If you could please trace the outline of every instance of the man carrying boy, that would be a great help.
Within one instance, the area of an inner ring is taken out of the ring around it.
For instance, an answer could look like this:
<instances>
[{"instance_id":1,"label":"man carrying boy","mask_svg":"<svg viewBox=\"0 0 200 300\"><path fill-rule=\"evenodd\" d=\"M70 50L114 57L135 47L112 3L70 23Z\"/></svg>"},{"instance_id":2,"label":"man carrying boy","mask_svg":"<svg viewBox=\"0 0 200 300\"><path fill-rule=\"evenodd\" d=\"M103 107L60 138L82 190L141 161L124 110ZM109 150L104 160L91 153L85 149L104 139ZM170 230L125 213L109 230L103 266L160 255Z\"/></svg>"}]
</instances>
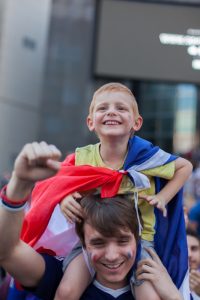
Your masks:
<instances>
[{"instance_id":1,"label":"man carrying boy","mask_svg":"<svg viewBox=\"0 0 200 300\"><path fill-rule=\"evenodd\" d=\"M62 258L44 255L38 253L28 245L19 239L23 217L25 204L36 181L44 179L53 175L59 169L60 165L58 161L60 154L56 147L42 143L27 144L20 153L15 162L13 173L7 187L3 189L1 196L0 219L0 264L22 285L42 299L53 299L56 289L63 274L62 269ZM81 299L133 299L128 287L127 275L135 260L136 252L136 247L138 240L138 229L137 224L134 219L134 210L130 208L133 206L132 202L121 198L103 200L88 197L87 199L83 199L83 205L84 219L81 224L77 224L77 231L96 272L96 283L88 288ZM145 279L151 282L161 299L166 300L180 300L182 299L179 293L156 254L152 251L149 252L152 257L139 264L137 274L138 279ZM114 213L117 209L122 216L126 211L126 217L123 218ZM107 232L108 221L109 219L111 233ZM93 215L96 211L96 217ZM98 220L97 215L100 216Z\"/></svg>"},{"instance_id":2,"label":"man carrying boy","mask_svg":"<svg viewBox=\"0 0 200 300\"><path fill-rule=\"evenodd\" d=\"M186 263L181 271L180 262L187 261L187 255L186 250L184 259L179 260L183 253L182 249L187 250L185 234L179 236L181 214L182 210L177 211L175 206L179 203L174 197L181 188L191 172L192 166L186 159L175 157L153 145L149 142L136 136L135 133L141 128L143 120L140 115L135 97L127 87L119 83L108 83L97 90L94 94L90 107L87 123L89 130L95 132L99 139L99 143L76 149L75 154L69 155L62 165L62 172L54 178L43 182L36 186L33 193L33 201L34 205L27 216L22 232L22 239L36 248L42 246L49 249L49 244L42 243L42 237L39 241L42 227L45 231L50 217L55 206L62 201L61 206L65 202L65 208L63 212L69 221L79 220L82 215L82 209L75 193L71 196L72 192L82 192L83 190L81 185L72 191L72 182L76 176L80 180L80 168L89 165L93 170L86 172L81 181L85 185L91 182L90 176L95 168L106 170L119 176L124 174L119 188L115 190L115 194L132 194L136 207L140 211L143 222L143 229L140 225L142 241L142 257L149 257L144 248L153 248L155 243L155 249L168 269L174 282L180 288L187 270ZM66 299L71 300L79 299L91 279L90 275L83 258L78 257L70 262L70 270L67 268L61 284L61 291L56 300ZM136 294L142 298L148 297L149 300L160 300L151 284L145 281L141 284L133 282ZM172 211L176 219L173 226L166 224L171 219L169 206L173 206ZM156 183L157 178L164 179L166 184L159 189ZM168 210L169 218L163 218L158 223L156 215L158 209L162 212L157 215L166 216ZM97 188L103 189L100 181L103 176L95 180ZM52 243L50 249L59 254L55 246L59 243ZM35 216L42 221L39 226L35 226ZM108 192L114 185L113 180L109 185ZM163 231L160 236L157 223ZM72 271L76 276L74 282L71 275ZM74 167L76 173L73 177L71 171ZM183 243L176 248L178 240ZM64 219L66 228L70 225ZM155 237L159 236L158 243L155 242ZM67 241L63 246L63 250L66 251L66 245ZM53 220L59 222L60 216ZM173 236L174 232L178 234L178 238ZM67 166L72 166L69 173ZM159 242L162 235L162 243ZM66 252L60 253L66 256ZM41 205L45 206L43 211Z\"/></svg>"}]
</instances>

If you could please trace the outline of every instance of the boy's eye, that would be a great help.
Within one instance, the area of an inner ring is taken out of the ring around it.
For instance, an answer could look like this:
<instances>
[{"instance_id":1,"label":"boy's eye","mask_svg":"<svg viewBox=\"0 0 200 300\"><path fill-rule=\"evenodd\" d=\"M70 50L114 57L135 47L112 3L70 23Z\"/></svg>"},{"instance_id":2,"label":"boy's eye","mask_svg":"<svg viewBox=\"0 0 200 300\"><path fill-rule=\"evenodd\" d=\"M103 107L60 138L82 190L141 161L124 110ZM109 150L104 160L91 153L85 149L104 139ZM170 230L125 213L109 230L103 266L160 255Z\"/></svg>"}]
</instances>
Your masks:
<instances>
[{"instance_id":1,"label":"boy's eye","mask_svg":"<svg viewBox=\"0 0 200 300\"><path fill-rule=\"evenodd\" d=\"M103 111L107 108L105 106L101 106L97 108L97 111Z\"/></svg>"},{"instance_id":2,"label":"boy's eye","mask_svg":"<svg viewBox=\"0 0 200 300\"><path fill-rule=\"evenodd\" d=\"M121 111L124 110L125 110L127 109L123 106L118 106L117 109Z\"/></svg>"}]
</instances>

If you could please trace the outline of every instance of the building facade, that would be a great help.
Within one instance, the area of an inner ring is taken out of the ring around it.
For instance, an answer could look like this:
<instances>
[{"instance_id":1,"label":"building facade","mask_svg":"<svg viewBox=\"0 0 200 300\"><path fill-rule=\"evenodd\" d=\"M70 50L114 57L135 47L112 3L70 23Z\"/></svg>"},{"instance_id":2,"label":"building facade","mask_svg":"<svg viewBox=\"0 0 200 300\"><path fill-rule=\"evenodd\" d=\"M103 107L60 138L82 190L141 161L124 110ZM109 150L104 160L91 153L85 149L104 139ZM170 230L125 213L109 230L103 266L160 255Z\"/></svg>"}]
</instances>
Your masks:
<instances>
[{"instance_id":1,"label":"building facade","mask_svg":"<svg viewBox=\"0 0 200 300\"><path fill-rule=\"evenodd\" d=\"M10 170L16 155L24 143L36 140L43 140L57 145L61 150L64 156L78 146L93 143L97 140L96 136L88 131L85 121L88 113L88 107L95 89L109 81L119 81L129 86L135 95L139 105L140 112L144 119L144 125L140 132L141 136L150 140L164 149L178 153L186 153L199 146L199 106L200 100L199 85L196 83L143 80L135 78L98 77L94 75L94 65L97 6L98 0L44 0L39 2L34 0L1 0L0 5L0 65L0 125L0 173L6 170ZM200 1L165 1L172 3L200 5Z\"/></svg>"}]
</instances>

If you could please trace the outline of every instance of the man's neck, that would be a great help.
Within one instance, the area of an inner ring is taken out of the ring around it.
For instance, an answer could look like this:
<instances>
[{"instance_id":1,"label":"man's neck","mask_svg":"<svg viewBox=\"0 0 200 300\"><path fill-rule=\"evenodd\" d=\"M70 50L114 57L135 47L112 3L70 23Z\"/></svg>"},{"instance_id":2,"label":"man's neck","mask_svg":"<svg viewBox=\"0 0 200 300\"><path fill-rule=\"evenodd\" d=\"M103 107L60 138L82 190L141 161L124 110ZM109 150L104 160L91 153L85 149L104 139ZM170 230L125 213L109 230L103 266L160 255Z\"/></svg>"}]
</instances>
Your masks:
<instances>
[{"instance_id":1,"label":"man's neck","mask_svg":"<svg viewBox=\"0 0 200 300\"><path fill-rule=\"evenodd\" d=\"M94 280L93 284L99 289L111 295L116 298L122 294L123 294L128 291L130 290L130 285L127 284L126 286L116 289L111 288L107 287L106 286L101 284L98 280Z\"/></svg>"}]
</instances>

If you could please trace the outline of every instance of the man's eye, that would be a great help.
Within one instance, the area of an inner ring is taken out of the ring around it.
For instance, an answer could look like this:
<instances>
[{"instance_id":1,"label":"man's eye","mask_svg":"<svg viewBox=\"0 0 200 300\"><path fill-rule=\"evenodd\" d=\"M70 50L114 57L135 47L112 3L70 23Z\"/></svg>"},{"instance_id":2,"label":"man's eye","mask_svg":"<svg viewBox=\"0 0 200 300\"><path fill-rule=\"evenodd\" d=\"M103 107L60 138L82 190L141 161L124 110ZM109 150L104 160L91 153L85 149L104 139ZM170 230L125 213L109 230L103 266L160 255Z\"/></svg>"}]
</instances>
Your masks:
<instances>
[{"instance_id":1,"label":"man's eye","mask_svg":"<svg viewBox=\"0 0 200 300\"><path fill-rule=\"evenodd\" d=\"M99 247L103 246L105 244L104 241L100 240L96 240L98 241L94 241L90 244L92 244L92 246Z\"/></svg>"},{"instance_id":2,"label":"man's eye","mask_svg":"<svg viewBox=\"0 0 200 300\"><path fill-rule=\"evenodd\" d=\"M130 241L127 239L121 239L117 242L122 245L129 243L128 242Z\"/></svg>"}]
</instances>

